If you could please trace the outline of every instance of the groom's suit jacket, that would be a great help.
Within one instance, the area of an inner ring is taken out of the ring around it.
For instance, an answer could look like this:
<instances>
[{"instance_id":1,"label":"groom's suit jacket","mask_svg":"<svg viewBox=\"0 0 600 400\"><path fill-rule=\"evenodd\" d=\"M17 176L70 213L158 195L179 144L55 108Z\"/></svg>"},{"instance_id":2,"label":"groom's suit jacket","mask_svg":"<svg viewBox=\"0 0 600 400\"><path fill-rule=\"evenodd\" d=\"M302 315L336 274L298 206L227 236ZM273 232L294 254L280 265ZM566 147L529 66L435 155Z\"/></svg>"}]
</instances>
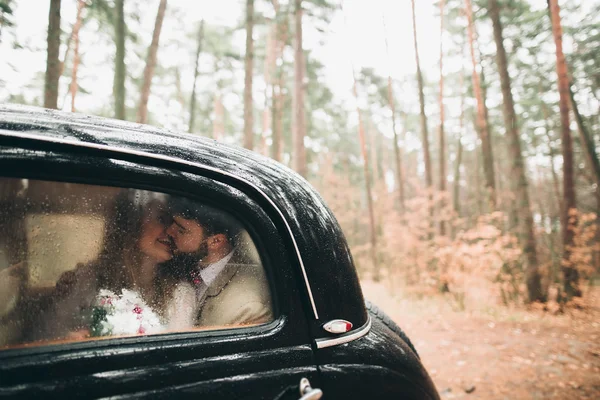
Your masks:
<instances>
[{"instance_id":1,"label":"groom's suit jacket","mask_svg":"<svg viewBox=\"0 0 600 400\"><path fill-rule=\"evenodd\" d=\"M236 250L228 263L207 289L205 298L200 306L196 325L201 327L231 325L251 325L265 323L273 320L271 297L267 279L262 265L251 262L241 255Z\"/></svg>"}]
</instances>

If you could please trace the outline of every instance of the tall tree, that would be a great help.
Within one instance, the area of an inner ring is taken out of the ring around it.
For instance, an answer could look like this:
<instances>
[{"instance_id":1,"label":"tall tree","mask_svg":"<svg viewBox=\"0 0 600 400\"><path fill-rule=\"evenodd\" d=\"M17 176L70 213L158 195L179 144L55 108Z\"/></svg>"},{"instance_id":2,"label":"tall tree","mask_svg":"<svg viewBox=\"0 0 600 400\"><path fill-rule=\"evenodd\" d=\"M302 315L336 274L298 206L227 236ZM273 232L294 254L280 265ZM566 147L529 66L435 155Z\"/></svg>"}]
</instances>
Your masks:
<instances>
[{"instance_id":1,"label":"tall tree","mask_svg":"<svg viewBox=\"0 0 600 400\"><path fill-rule=\"evenodd\" d=\"M74 52L72 72L72 77L70 85L71 103L71 112L75 112L75 99L78 87L77 78L78 67L80 62L79 49L79 33L82 23L82 13L84 8L86 4L84 0L78 0L77 4L77 8L76 21L73 30Z\"/></svg>"},{"instance_id":2,"label":"tall tree","mask_svg":"<svg viewBox=\"0 0 600 400\"><path fill-rule=\"evenodd\" d=\"M464 73L461 68L460 77L460 105L459 128L459 136L457 142L457 150L454 168L453 205L454 210L459 217L461 213L460 200L459 196L460 192L460 168L462 161L463 152L462 137L464 134L464 116L465 112L464 97Z\"/></svg>"},{"instance_id":3,"label":"tall tree","mask_svg":"<svg viewBox=\"0 0 600 400\"><path fill-rule=\"evenodd\" d=\"M214 106L213 110L214 114L213 125L213 139L217 140L221 140L223 139L225 127L224 126L224 107L221 98L221 94L218 90L214 97Z\"/></svg>"},{"instance_id":4,"label":"tall tree","mask_svg":"<svg viewBox=\"0 0 600 400\"><path fill-rule=\"evenodd\" d=\"M304 70L305 68L303 46L302 29L302 0L294 0L294 18L295 22L294 55L294 92L292 102L293 115L292 124L293 148L294 169L302 176L306 176L307 172L305 147L304 144L304 138L306 134L304 98Z\"/></svg>"},{"instance_id":5,"label":"tall tree","mask_svg":"<svg viewBox=\"0 0 600 400\"><path fill-rule=\"evenodd\" d=\"M551 117L544 101L542 99L541 104L542 113L544 120L544 132L547 139L547 142L550 165L550 169L552 177L553 185L554 190L557 202L557 206L562 216L563 204L563 200L564 200L559 187L560 186L559 181L558 174L556 173L554 160L555 152L554 148L552 145L553 139L551 135L550 123L549 122Z\"/></svg>"},{"instance_id":6,"label":"tall tree","mask_svg":"<svg viewBox=\"0 0 600 400\"><path fill-rule=\"evenodd\" d=\"M276 67L276 50L275 46L276 38L275 39L276 31L276 23L272 23L268 30L265 49L265 56L263 69L265 86L263 93L264 97L262 121L262 126L261 145L260 152L268 157L267 137L271 118L271 109L269 106L269 86L273 86L273 73Z\"/></svg>"},{"instance_id":7,"label":"tall tree","mask_svg":"<svg viewBox=\"0 0 600 400\"><path fill-rule=\"evenodd\" d=\"M245 24L246 30L246 47L244 63L245 67L244 105L244 148L253 149L253 138L254 134L253 129L253 112L254 108L253 103L252 89L253 81L253 73L254 43L253 38L254 16L254 0L246 0L246 20Z\"/></svg>"},{"instance_id":8,"label":"tall tree","mask_svg":"<svg viewBox=\"0 0 600 400\"><path fill-rule=\"evenodd\" d=\"M500 17L500 12L497 0L488 0L488 12L493 24L493 30L496 47L496 57L498 70L500 75L501 87L503 98L503 111L506 133L509 144L509 153L511 157L511 181L516 198L516 206L520 231L519 238L526 264L526 282L529 301L545 301L546 297L541 284L541 279L538 267L538 261L531 208L528 192L528 184L525 173L525 165L522 154L519 129L515 112L506 52L504 47L503 30Z\"/></svg>"},{"instance_id":9,"label":"tall tree","mask_svg":"<svg viewBox=\"0 0 600 400\"><path fill-rule=\"evenodd\" d=\"M490 203L490 208L494 209L496 205L496 193L494 167L494 162L491 139L487 119L485 102L480 79L477 69L477 61L475 53L475 30L471 0L465 0L465 7L468 23L468 35L472 66L472 71L473 89L477 103L477 130L480 136L483 159L483 165L485 181Z\"/></svg>"},{"instance_id":10,"label":"tall tree","mask_svg":"<svg viewBox=\"0 0 600 400\"><path fill-rule=\"evenodd\" d=\"M416 70L418 85L420 109L420 119L422 138L422 143L424 155L425 169L425 179L427 188L431 189L433 184L432 177L432 170L428 134L427 119L425 111L424 86L420 63L418 47L417 31L415 7L415 1L411 0L412 13L414 48L415 52Z\"/></svg>"},{"instance_id":11,"label":"tall tree","mask_svg":"<svg viewBox=\"0 0 600 400\"><path fill-rule=\"evenodd\" d=\"M191 97L190 102L190 112L188 128L188 132L191 133L193 132L195 119L196 99L196 90L197 80L199 73L199 60L202 50L203 39L204 33L204 19L201 19L198 34L198 38L197 49L195 58L194 75Z\"/></svg>"},{"instance_id":12,"label":"tall tree","mask_svg":"<svg viewBox=\"0 0 600 400\"><path fill-rule=\"evenodd\" d=\"M60 74L60 62L59 58L60 38L61 30L60 26L61 18L61 0L51 0L49 10L47 44L47 57L44 92L44 108L50 108L57 109L58 89L58 85Z\"/></svg>"},{"instance_id":13,"label":"tall tree","mask_svg":"<svg viewBox=\"0 0 600 400\"><path fill-rule=\"evenodd\" d=\"M167 3L167 0L161 0L159 6L155 23L151 45L150 46L148 52L141 91L137 120L138 123L147 123L147 106L150 93L150 90L156 64L157 54L159 45L159 41Z\"/></svg>"},{"instance_id":14,"label":"tall tree","mask_svg":"<svg viewBox=\"0 0 600 400\"><path fill-rule=\"evenodd\" d=\"M465 61L464 52L466 48L467 41L463 34L461 34L461 43L460 48L461 66L459 78L460 109L459 120L459 136L457 142L457 148L454 168L453 189L453 208L457 216L461 217L460 191L461 169L461 165L463 161L463 148L462 139L465 134ZM453 237L455 233L453 229Z\"/></svg>"},{"instance_id":15,"label":"tall tree","mask_svg":"<svg viewBox=\"0 0 600 400\"><path fill-rule=\"evenodd\" d=\"M63 56L61 61L60 62L60 76L62 76L64 72L65 67L65 63L71 50L74 33L76 25L76 22L73 26L71 34L68 36L66 44L66 48Z\"/></svg>"},{"instance_id":16,"label":"tall tree","mask_svg":"<svg viewBox=\"0 0 600 400\"><path fill-rule=\"evenodd\" d=\"M275 46L275 62L279 64L276 69L274 80L271 86L271 114L272 136L271 157L277 161L282 161L283 151L283 110L285 78L283 53L288 40L288 13L282 10L278 0L272 0L273 5L275 12L276 23Z\"/></svg>"},{"instance_id":17,"label":"tall tree","mask_svg":"<svg viewBox=\"0 0 600 400\"><path fill-rule=\"evenodd\" d=\"M574 244L574 233L572 226L576 225L577 218L576 214L572 214L572 210L576 210L576 200L574 184L572 139L570 130L569 111L569 79L566 61L562 47L562 30L558 0L548 0L552 25L552 30L556 48L556 67L558 78L559 102L561 125L561 133L563 164L563 213L562 217L563 255L562 269L564 282L564 289L566 297L581 296L581 291L579 287L579 275L578 271L571 262L571 255Z\"/></svg>"},{"instance_id":18,"label":"tall tree","mask_svg":"<svg viewBox=\"0 0 600 400\"><path fill-rule=\"evenodd\" d=\"M115 62L115 69L113 89L115 104L115 118L117 119L126 120L125 97L126 93L125 84L126 75L125 58L125 50L126 28L124 17L124 0L115 0L115 37L114 39L116 47Z\"/></svg>"},{"instance_id":19,"label":"tall tree","mask_svg":"<svg viewBox=\"0 0 600 400\"><path fill-rule=\"evenodd\" d=\"M439 129L439 189L442 193L446 191L446 162L445 157L446 153L444 123L445 121L444 96L444 84L443 61L444 56L443 49L444 17L444 12L445 0L440 0L440 53L439 51L440 57L439 64L440 70L439 93L440 122ZM439 224L440 231L440 235L444 236L446 233L445 223L442 217ZM445 206L443 200L441 206Z\"/></svg>"},{"instance_id":20,"label":"tall tree","mask_svg":"<svg viewBox=\"0 0 600 400\"><path fill-rule=\"evenodd\" d=\"M399 146L399 140L396 125L396 113L391 74L391 67L389 59L389 49L387 35L387 31L385 27L385 17L383 23L385 33L384 37L385 41L386 55L388 58L389 71L388 75L387 88L388 101L392 116L393 144L395 160L396 183L398 192L398 196L400 211L404 213L405 207L404 180L403 175L401 150Z\"/></svg>"},{"instance_id":21,"label":"tall tree","mask_svg":"<svg viewBox=\"0 0 600 400\"><path fill-rule=\"evenodd\" d=\"M579 110L578 104L575 99L575 95L573 89L573 85L570 85L569 90L570 102L578 129L582 149L583 148L589 167L592 172L594 180L596 184L596 191L600 191L600 161L596 149L596 145L592 136L589 131Z\"/></svg>"},{"instance_id":22,"label":"tall tree","mask_svg":"<svg viewBox=\"0 0 600 400\"><path fill-rule=\"evenodd\" d=\"M353 94L355 99L358 118L358 125L361 153L363 160L363 169L367 199L367 203L369 216L369 224L371 247L371 255L374 271L373 278L376 282L380 280L380 274L377 256L377 240L375 219L372 195L372 185L369 172L370 170L369 159L366 144L365 131L361 111L359 107L356 78L354 72L354 66L352 69L354 82L353 87Z\"/></svg>"}]
</instances>

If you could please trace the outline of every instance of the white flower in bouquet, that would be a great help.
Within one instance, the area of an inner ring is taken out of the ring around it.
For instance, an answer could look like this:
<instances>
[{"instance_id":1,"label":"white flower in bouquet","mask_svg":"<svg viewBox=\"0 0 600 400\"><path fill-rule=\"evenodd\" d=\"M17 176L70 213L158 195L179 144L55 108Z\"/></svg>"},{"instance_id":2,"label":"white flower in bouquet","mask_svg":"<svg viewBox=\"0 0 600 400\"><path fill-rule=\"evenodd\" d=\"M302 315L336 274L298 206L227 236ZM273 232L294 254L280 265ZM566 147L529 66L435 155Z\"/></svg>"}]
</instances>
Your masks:
<instances>
[{"instance_id":1,"label":"white flower in bouquet","mask_svg":"<svg viewBox=\"0 0 600 400\"><path fill-rule=\"evenodd\" d=\"M164 329L159 317L143 300L137 292L124 288L119 296L111 291L105 289L101 289L98 294L92 311L91 324L91 329L92 336L125 335L146 334L157 333Z\"/></svg>"}]
</instances>

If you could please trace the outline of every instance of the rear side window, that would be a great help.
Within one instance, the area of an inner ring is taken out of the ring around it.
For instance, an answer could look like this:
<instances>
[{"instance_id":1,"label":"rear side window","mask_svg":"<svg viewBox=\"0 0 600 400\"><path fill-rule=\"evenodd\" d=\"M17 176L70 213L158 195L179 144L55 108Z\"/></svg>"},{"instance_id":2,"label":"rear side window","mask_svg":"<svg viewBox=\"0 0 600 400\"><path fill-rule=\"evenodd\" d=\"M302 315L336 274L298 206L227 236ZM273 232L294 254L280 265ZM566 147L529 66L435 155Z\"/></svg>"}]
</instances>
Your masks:
<instances>
[{"instance_id":1,"label":"rear side window","mask_svg":"<svg viewBox=\"0 0 600 400\"><path fill-rule=\"evenodd\" d=\"M180 197L144 190L0 177L0 349L116 337L231 328L267 323L273 319L271 296L260 256L244 225L228 213L210 205Z\"/></svg>"}]
</instances>

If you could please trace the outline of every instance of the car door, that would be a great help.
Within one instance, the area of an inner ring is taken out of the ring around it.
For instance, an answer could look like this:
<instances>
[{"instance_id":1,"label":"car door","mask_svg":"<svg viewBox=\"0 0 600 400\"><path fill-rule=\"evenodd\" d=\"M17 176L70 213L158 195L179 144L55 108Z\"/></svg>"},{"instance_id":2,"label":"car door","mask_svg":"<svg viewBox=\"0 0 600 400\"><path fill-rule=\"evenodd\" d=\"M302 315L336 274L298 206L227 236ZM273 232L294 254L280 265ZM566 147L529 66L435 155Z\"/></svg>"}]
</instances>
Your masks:
<instances>
[{"instance_id":1,"label":"car door","mask_svg":"<svg viewBox=\"0 0 600 400\"><path fill-rule=\"evenodd\" d=\"M0 352L0 396L35 396L100 397L117 396L136 397L207 396L212 399L246 398L251 399L274 399L299 398L299 382L304 378L318 388L319 382L307 321L306 288L302 286L300 266L283 222L277 219L264 200L252 198L236 187L234 178L225 183L194 168L179 169L176 164L153 163L150 158L133 160L115 153L90 156L76 151L59 149L43 150L43 144L28 142L29 149L0 147L0 194L0 225L11 242L27 239L17 216L24 215L33 200L27 197L28 191L38 188L38 195L51 196L55 187L83 185L88 188L119 188L123 190L141 190L189 199L204 204L210 204L242 222L259 255L267 277L272 301L272 321L255 326L217 327L200 331L196 330L159 334L89 340L70 339L42 344L30 342L13 345L6 339L20 322L12 319L10 306L0 314L0 338L5 337ZM10 290L16 291L15 308L26 294L28 283L19 273L6 274L11 280ZM44 290L36 290L36 297L28 304L44 303ZM83 241L79 238L61 240L62 248ZM19 261L19 255L26 258L27 249L14 252L10 261ZM72 212L70 204L62 204L62 214ZM75 196L74 204L92 200ZM92 230L92 223L81 232ZM47 257L50 262L60 256Z\"/></svg>"}]
</instances>

